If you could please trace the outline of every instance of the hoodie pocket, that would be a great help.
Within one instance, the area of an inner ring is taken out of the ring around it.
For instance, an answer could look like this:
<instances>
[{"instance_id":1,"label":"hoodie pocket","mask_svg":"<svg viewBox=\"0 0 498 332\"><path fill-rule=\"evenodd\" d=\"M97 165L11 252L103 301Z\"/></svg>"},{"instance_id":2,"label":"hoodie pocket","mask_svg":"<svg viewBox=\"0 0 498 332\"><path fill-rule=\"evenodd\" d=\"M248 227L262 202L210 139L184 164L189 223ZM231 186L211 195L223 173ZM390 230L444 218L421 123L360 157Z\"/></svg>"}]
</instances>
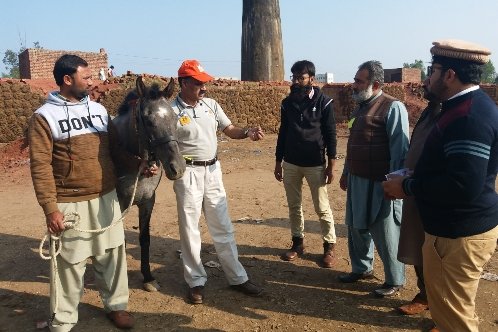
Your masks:
<instances>
[{"instance_id":1,"label":"hoodie pocket","mask_svg":"<svg viewBox=\"0 0 498 332\"><path fill-rule=\"evenodd\" d=\"M71 177L73 173L74 169L74 161L72 160L59 160L53 163L53 170L55 181L57 186L64 187L66 187L66 184Z\"/></svg>"}]
</instances>

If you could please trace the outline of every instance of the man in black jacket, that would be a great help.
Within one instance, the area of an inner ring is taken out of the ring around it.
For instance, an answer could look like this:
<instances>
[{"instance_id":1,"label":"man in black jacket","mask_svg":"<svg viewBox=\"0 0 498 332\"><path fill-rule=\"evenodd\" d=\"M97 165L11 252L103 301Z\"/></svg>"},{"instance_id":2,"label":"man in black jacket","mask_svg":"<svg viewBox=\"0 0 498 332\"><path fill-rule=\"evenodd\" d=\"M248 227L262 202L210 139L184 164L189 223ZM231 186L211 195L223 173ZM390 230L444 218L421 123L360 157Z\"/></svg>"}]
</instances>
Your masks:
<instances>
[{"instance_id":1,"label":"man in black jacket","mask_svg":"<svg viewBox=\"0 0 498 332\"><path fill-rule=\"evenodd\" d=\"M289 217L291 226L292 248L281 257L287 261L291 261L304 252L303 238L304 234L304 221L302 209L302 192L303 178L305 178L310 188L313 204L321 225L324 253L322 260L322 267L332 268L335 259L333 251L336 239L333 216L329 203L326 184L332 183L336 152L336 127L332 104L332 99L324 95L318 87L314 87L315 66L311 61L303 60L295 63L291 69L292 74L291 78L292 82L290 95L282 101L281 110L281 121L276 150L275 178L279 181L283 181L289 208Z\"/></svg>"}]
</instances>

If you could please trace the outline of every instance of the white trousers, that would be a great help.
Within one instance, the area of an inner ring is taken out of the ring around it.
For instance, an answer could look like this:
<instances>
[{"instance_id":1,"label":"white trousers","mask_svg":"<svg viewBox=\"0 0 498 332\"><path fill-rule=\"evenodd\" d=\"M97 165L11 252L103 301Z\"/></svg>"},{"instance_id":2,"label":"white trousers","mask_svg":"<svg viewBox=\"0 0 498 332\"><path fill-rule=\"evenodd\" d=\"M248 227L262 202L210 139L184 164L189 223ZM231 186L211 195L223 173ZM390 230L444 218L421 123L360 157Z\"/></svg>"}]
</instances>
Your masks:
<instances>
[{"instance_id":1,"label":"white trousers","mask_svg":"<svg viewBox=\"0 0 498 332\"><path fill-rule=\"evenodd\" d=\"M184 268L184 277L189 287L202 286L207 282L207 275L202 263L200 255L201 251L201 237L199 229L199 218L203 210L205 219L217 253L219 261L230 285L237 285L245 282L249 279L246 272L238 259L238 253L234 236L234 229L229 216L225 190L223 185L221 168L219 161L212 166L188 166L182 178L174 181L174 190L176 195L182 256Z\"/></svg>"}]
</instances>

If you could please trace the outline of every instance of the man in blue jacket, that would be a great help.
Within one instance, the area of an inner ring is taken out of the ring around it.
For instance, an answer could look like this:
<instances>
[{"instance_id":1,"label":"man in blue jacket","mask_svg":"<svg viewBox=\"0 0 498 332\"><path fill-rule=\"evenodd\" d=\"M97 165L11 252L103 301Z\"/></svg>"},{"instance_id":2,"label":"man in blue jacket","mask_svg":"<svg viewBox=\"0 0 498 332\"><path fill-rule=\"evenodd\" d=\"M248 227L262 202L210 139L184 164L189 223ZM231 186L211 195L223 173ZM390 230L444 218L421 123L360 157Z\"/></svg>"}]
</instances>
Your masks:
<instances>
[{"instance_id":1,"label":"man in blue jacket","mask_svg":"<svg viewBox=\"0 0 498 332\"><path fill-rule=\"evenodd\" d=\"M478 45L456 40L435 41L431 51L433 56L432 69L428 88L438 99L444 101L434 129L429 134L421 156L411 177L395 179L384 183L385 193L389 196L399 198L414 196L424 225L425 237L423 248L423 268L430 311L436 326L435 331L478 331L478 318L475 312L475 299L480 276L484 266L495 250L498 234L498 196L495 190L495 181L498 169L498 110L493 100L479 88L483 65L489 61L490 51Z\"/></svg>"}]
</instances>

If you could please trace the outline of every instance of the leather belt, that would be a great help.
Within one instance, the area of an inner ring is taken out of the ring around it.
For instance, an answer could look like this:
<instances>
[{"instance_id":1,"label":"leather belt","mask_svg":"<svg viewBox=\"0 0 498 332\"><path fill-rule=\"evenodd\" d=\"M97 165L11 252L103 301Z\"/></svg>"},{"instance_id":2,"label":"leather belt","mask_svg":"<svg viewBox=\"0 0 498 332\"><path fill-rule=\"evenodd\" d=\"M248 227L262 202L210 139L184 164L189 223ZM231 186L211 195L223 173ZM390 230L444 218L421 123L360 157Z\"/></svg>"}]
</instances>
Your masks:
<instances>
[{"instance_id":1,"label":"leather belt","mask_svg":"<svg viewBox=\"0 0 498 332\"><path fill-rule=\"evenodd\" d=\"M216 163L217 160L217 156L210 160L201 161L197 160L193 160L189 158L184 158L185 160L187 165L199 166L203 166L205 167L210 166Z\"/></svg>"}]
</instances>

